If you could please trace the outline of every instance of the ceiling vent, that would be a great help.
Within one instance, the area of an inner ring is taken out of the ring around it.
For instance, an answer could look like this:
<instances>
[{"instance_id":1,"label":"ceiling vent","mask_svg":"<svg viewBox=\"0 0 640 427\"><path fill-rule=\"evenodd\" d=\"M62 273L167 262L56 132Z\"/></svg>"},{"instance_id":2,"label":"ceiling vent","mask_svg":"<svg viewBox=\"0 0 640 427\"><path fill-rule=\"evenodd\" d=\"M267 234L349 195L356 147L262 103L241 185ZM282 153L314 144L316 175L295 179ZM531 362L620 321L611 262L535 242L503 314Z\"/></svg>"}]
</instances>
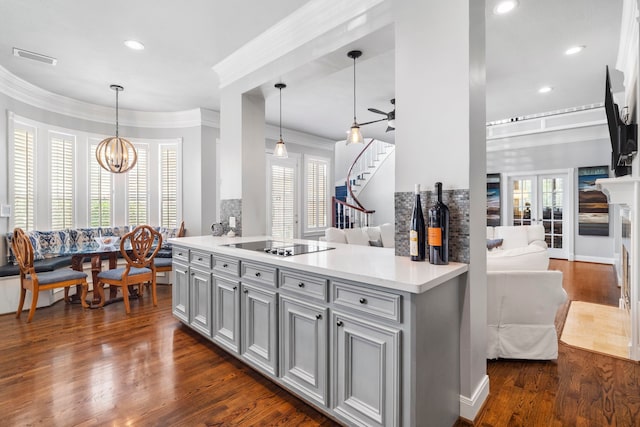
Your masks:
<instances>
[{"instance_id":1,"label":"ceiling vent","mask_svg":"<svg viewBox=\"0 0 640 427\"><path fill-rule=\"evenodd\" d=\"M15 56L33 60L56 66L57 59L52 57L29 51L14 47L13 50L13 55Z\"/></svg>"}]
</instances>

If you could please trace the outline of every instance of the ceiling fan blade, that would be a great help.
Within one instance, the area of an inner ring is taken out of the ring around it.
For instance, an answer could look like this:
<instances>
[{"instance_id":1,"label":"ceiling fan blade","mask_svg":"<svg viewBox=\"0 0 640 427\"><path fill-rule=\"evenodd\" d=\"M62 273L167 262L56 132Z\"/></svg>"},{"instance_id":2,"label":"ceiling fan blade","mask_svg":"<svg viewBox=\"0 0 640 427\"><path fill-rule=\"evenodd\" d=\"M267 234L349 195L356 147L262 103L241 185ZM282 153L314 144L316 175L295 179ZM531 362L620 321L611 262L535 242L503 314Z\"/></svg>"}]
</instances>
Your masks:
<instances>
[{"instance_id":1,"label":"ceiling fan blade","mask_svg":"<svg viewBox=\"0 0 640 427\"><path fill-rule=\"evenodd\" d=\"M394 127L388 126L385 132L394 131L395 129Z\"/></svg>"},{"instance_id":2,"label":"ceiling fan blade","mask_svg":"<svg viewBox=\"0 0 640 427\"><path fill-rule=\"evenodd\" d=\"M376 123L381 121L388 120L385 118L381 118L383 119L380 119L363 123L359 123L359 126L367 125L369 124Z\"/></svg>"},{"instance_id":3,"label":"ceiling fan blade","mask_svg":"<svg viewBox=\"0 0 640 427\"><path fill-rule=\"evenodd\" d=\"M385 116L389 114L387 113L382 111L374 108L368 108L369 111L376 113L385 115Z\"/></svg>"}]
</instances>

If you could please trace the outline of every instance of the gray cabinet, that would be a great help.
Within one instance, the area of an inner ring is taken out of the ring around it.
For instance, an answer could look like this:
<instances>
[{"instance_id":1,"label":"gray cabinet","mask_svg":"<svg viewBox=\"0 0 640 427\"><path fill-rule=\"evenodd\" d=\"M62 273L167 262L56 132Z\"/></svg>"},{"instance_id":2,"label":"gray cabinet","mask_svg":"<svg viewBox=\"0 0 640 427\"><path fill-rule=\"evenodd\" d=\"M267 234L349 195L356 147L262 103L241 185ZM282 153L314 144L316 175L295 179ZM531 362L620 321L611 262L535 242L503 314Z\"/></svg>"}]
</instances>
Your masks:
<instances>
[{"instance_id":1,"label":"gray cabinet","mask_svg":"<svg viewBox=\"0 0 640 427\"><path fill-rule=\"evenodd\" d=\"M190 308L189 306L189 322L192 327L208 337L212 337L212 277L210 272L192 267L190 267L189 278Z\"/></svg>"},{"instance_id":2,"label":"gray cabinet","mask_svg":"<svg viewBox=\"0 0 640 427\"><path fill-rule=\"evenodd\" d=\"M345 315L334 311L332 315L333 341L332 351L334 359L332 377L334 397L334 411L352 424L372 426L399 426L400 404L400 329L380 325L365 319Z\"/></svg>"},{"instance_id":3,"label":"gray cabinet","mask_svg":"<svg viewBox=\"0 0 640 427\"><path fill-rule=\"evenodd\" d=\"M213 299L214 305L213 340L237 354L240 348L240 296L239 283L237 279L232 279L213 275Z\"/></svg>"},{"instance_id":4,"label":"gray cabinet","mask_svg":"<svg viewBox=\"0 0 640 427\"><path fill-rule=\"evenodd\" d=\"M322 406L328 406L328 308L315 304L310 304L302 301L298 298L280 295L279 303L280 321L280 376L282 380L300 394Z\"/></svg>"},{"instance_id":5,"label":"gray cabinet","mask_svg":"<svg viewBox=\"0 0 640 427\"><path fill-rule=\"evenodd\" d=\"M174 316L183 321L184 322L189 322L189 267L185 264L174 261L173 264L173 272L174 276L172 284L172 307Z\"/></svg>"},{"instance_id":6,"label":"gray cabinet","mask_svg":"<svg viewBox=\"0 0 640 427\"><path fill-rule=\"evenodd\" d=\"M263 288L256 285L250 285L244 282L240 285L242 289L241 302L241 351L242 357L258 368L272 375L277 375L277 302L275 291Z\"/></svg>"}]
</instances>

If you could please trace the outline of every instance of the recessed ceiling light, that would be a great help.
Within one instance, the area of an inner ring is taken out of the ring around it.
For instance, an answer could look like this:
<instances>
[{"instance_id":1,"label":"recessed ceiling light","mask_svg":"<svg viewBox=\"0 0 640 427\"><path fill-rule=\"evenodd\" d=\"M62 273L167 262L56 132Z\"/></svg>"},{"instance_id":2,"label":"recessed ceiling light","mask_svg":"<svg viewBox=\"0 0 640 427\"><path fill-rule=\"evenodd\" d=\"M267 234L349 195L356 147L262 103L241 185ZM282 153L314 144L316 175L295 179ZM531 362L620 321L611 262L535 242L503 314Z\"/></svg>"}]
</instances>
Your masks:
<instances>
[{"instance_id":1,"label":"recessed ceiling light","mask_svg":"<svg viewBox=\"0 0 640 427\"><path fill-rule=\"evenodd\" d=\"M553 89L552 87L548 86L543 86L537 91L542 94L551 92Z\"/></svg>"},{"instance_id":2,"label":"recessed ceiling light","mask_svg":"<svg viewBox=\"0 0 640 427\"><path fill-rule=\"evenodd\" d=\"M493 10L494 14L499 15L505 14L508 13L517 7L518 3L516 0L507 0L497 3Z\"/></svg>"},{"instance_id":3,"label":"recessed ceiling light","mask_svg":"<svg viewBox=\"0 0 640 427\"><path fill-rule=\"evenodd\" d=\"M573 55L578 53L582 51L586 46L582 45L580 46L573 46L567 49L565 52L566 55Z\"/></svg>"},{"instance_id":4,"label":"recessed ceiling light","mask_svg":"<svg viewBox=\"0 0 640 427\"><path fill-rule=\"evenodd\" d=\"M144 49L144 45L140 42L135 40L126 40L124 43L125 45L131 49L136 50L142 50Z\"/></svg>"}]
</instances>

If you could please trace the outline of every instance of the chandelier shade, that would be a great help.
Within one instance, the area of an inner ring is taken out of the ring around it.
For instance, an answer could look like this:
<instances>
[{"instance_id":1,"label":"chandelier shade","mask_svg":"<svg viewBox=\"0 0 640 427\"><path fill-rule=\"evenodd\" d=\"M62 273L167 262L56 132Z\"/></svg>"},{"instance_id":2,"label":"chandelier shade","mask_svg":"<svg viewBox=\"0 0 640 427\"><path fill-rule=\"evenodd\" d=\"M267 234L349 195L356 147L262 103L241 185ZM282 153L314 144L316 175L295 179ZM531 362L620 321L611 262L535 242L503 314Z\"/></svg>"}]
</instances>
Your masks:
<instances>
[{"instance_id":1,"label":"chandelier shade","mask_svg":"<svg viewBox=\"0 0 640 427\"><path fill-rule=\"evenodd\" d=\"M99 143L96 150L96 158L101 167L110 172L115 173L125 173L134 167L137 161L137 153L132 143L126 139L119 137L118 114L118 93L125 89L119 85L111 85L110 88L116 92L116 136L106 138Z\"/></svg>"},{"instance_id":2,"label":"chandelier shade","mask_svg":"<svg viewBox=\"0 0 640 427\"><path fill-rule=\"evenodd\" d=\"M279 89L280 97L279 130L280 136L279 140L276 144L273 155L274 157L283 158L288 158L288 155L286 147L282 137L282 89L286 88L286 84L282 83L278 83L274 86Z\"/></svg>"},{"instance_id":3,"label":"chandelier shade","mask_svg":"<svg viewBox=\"0 0 640 427\"><path fill-rule=\"evenodd\" d=\"M358 50L353 50L348 52L348 57L353 59L353 123L350 128L348 132L348 136L346 141L346 145L355 144L363 144L364 140L358 123L356 117L356 59L362 55L362 52Z\"/></svg>"}]
</instances>

